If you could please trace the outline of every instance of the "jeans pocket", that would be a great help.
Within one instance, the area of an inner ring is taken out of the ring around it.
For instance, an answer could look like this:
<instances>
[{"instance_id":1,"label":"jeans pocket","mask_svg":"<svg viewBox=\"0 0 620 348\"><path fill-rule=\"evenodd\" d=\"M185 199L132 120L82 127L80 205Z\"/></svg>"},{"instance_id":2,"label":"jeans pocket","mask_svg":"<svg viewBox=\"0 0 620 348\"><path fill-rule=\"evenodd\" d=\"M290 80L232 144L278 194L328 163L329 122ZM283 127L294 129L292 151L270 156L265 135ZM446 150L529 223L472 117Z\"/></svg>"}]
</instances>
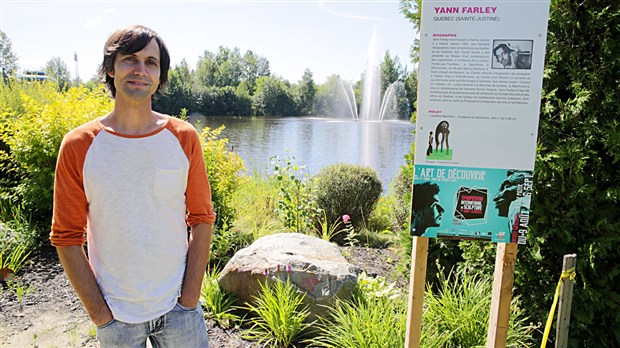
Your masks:
<instances>
[{"instance_id":1,"label":"jeans pocket","mask_svg":"<svg viewBox=\"0 0 620 348\"><path fill-rule=\"evenodd\" d=\"M196 310L197 308L197 306L196 306L192 308L181 305L178 301L176 305L176 306L183 311L190 312L192 312Z\"/></svg>"},{"instance_id":2,"label":"jeans pocket","mask_svg":"<svg viewBox=\"0 0 620 348\"><path fill-rule=\"evenodd\" d=\"M106 328L110 326L116 322L116 319L113 319L107 323L103 324L104 325L97 326L97 330L105 329Z\"/></svg>"}]
</instances>

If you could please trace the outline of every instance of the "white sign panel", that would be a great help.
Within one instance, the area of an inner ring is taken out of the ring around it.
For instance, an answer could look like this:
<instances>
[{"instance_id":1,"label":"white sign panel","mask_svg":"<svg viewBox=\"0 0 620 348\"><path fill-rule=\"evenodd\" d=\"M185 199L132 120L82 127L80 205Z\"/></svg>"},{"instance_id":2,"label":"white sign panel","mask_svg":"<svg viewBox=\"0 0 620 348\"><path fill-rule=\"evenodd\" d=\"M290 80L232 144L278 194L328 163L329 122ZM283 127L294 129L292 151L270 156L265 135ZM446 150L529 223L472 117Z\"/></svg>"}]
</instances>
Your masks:
<instances>
[{"instance_id":1,"label":"white sign panel","mask_svg":"<svg viewBox=\"0 0 620 348\"><path fill-rule=\"evenodd\" d=\"M484 240L525 244L528 223L542 85L549 5L549 0L522 1L436 1L422 1L422 20L415 163L414 196L411 226L412 234L433 237Z\"/></svg>"}]
</instances>

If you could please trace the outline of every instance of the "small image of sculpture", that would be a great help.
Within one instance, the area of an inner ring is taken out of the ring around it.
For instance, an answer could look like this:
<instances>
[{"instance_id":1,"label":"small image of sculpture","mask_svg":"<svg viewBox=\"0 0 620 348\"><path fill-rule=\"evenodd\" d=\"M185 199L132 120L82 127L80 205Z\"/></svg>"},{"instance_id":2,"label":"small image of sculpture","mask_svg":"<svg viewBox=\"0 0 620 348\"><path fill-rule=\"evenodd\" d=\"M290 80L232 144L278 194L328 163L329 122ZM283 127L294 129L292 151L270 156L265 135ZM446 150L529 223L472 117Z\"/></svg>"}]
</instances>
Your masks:
<instances>
[{"instance_id":1,"label":"small image of sculpture","mask_svg":"<svg viewBox=\"0 0 620 348\"><path fill-rule=\"evenodd\" d=\"M448 122L444 120L439 123L436 128L435 135L435 145L436 143L435 149L437 150L441 149L442 153L443 151L444 141L447 149L445 150L449 150L449 136L450 132L449 128L449 124ZM440 149L440 145L441 143L441 147ZM440 139L441 136L441 141Z\"/></svg>"}]
</instances>

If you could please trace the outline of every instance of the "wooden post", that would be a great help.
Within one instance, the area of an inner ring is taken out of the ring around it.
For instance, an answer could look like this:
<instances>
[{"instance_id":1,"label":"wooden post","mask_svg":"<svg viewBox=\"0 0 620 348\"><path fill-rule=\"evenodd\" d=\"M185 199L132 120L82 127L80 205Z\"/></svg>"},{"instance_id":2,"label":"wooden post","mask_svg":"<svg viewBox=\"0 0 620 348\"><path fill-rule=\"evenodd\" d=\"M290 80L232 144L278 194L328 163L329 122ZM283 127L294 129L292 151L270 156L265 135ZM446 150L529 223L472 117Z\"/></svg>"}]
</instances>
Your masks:
<instances>
[{"instance_id":1,"label":"wooden post","mask_svg":"<svg viewBox=\"0 0 620 348\"><path fill-rule=\"evenodd\" d=\"M514 273L517 249L517 243L498 243L495 266L490 315L486 348L505 348L507 336L510 311L510 307L512 291L514 280Z\"/></svg>"},{"instance_id":2,"label":"wooden post","mask_svg":"<svg viewBox=\"0 0 620 348\"><path fill-rule=\"evenodd\" d=\"M424 292L426 281L426 275L428 251L428 238L414 236L412 248L412 261L410 273L410 281L408 311L406 334L405 343L405 348L420 348Z\"/></svg>"},{"instance_id":3,"label":"wooden post","mask_svg":"<svg viewBox=\"0 0 620 348\"><path fill-rule=\"evenodd\" d=\"M560 293L558 315L556 325L556 337L555 348L563 348L567 347L571 311L574 281L569 278L562 278L561 289ZM570 254L565 256L564 254L562 271L565 272L572 268L576 267L576 254Z\"/></svg>"}]
</instances>

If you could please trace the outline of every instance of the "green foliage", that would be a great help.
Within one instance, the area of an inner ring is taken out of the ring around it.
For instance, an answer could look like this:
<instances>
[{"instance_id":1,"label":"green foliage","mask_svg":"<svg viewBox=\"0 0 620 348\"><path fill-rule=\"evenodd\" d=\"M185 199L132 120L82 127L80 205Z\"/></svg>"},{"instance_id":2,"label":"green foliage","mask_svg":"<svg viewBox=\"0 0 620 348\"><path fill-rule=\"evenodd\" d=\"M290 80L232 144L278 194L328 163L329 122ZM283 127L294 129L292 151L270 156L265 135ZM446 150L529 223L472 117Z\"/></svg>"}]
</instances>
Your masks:
<instances>
[{"instance_id":1,"label":"green foliage","mask_svg":"<svg viewBox=\"0 0 620 348\"><path fill-rule=\"evenodd\" d=\"M13 74L17 69L17 57L12 49L12 45L11 41L8 37L4 31L0 31L0 74L4 77Z\"/></svg>"},{"instance_id":2,"label":"green foliage","mask_svg":"<svg viewBox=\"0 0 620 348\"><path fill-rule=\"evenodd\" d=\"M577 253L577 278L573 297L569 347L620 347L620 233L620 182L617 177L620 170L620 98L620 3L601 0L578 2L563 0L551 0L551 6L537 156L536 162L534 190L527 247L519 251L520 255L515 283L531 316L543 322L551 305L555 286L561 273L563 254Z\"/></svg>"},{"instance_id":3,"label":"green foliage","mask_svg":"<svg viewBox=\"0 0 620 348\"><path fill-rule=\"evenodd\" d=\"M223 328L229 328L234 326L241 321L241 318L233 312L233 305L236 299L234 295L229 295L223 290L218 281L220 273L213 269L207 273L201 287L201 294L200 299L205 313L205 317L211 319L218 325Z\"/></svg>"},{"instance_id":4,"label":"green foliage","mask_svg":"<svg viewBox=\"0 0 620 348\"><path fill-rule=\"evenodd\" d=\"M353 293L353 298L355 303L369 302L371 303L379 299L385 298L387 299L394 300L399 299L403 295L401 291L395 287L395 283L388 283L384 277L372 277L363 272L358 277L356 287Z\"/></svg>"},{"instance_id":5,"label":"green foliage","mask_svg":"<svg viewBox=\"0 0 620 348\"><path fill-rule=\"evenodd\" d=\"M355 302L337 301L335 306L329 309L328 318L321 318L317 335L310 341L311 346L335 348L353 347L360 348L374 348L378 347L395 348L403 347L405 341L406 323L406 307L404 301L386 296L374 296L373 301L359 301Z\"/></svg>"},{"instance_id":6,"label":"green foliage","mask_svg":"<svg viewBox=\"0 0 620 348\"><path fill-rule=\"evenodd\" d=\"M278 190L278 198L276 204L276 210L283 221L285 226L291 231L299 233L309 233L311 230L311 224L314 219L314 199L308 187L308 175L304 173L305 167L300 167L294 163L295 157L289 154L286 160L281 159L276 156L270 158L271 165L273 166L273 172L271 179Z\"/></svg>"},{"instance_id":7,"label":"green foliage","mask_svg":"<svg viewBox=\"0 0 620 348\"><path fill-rule=\"evenodd\" d=\"M343 227L343 221L339 219L335 221L330 225L327 219L327 217L324 211L321 211L322 215L322 219L317 219L318 223L318 227L315 228L315 232L318 237L326 241L331 241L336 235L345 231L342 227Z\"/></svg>"},{"instance_id":8,"label":"green foliage","mask_svg":"<svg viewBox=\"0 0 620 348\"><path fill-rule=\"evenodd\" d=\"M7 248L0 250L0 274L4 272L15 274L17 274L31 252L27 251L26 245L17 245L11 250ZM2 278L0 276L0 281Z\"/></svg>"},{"instance_id":9,"label":"green foliage","mask_svg":"<svg viewBox=\"0 0 620 348\"><path fill-rule=\"evenodd\" d=\"M324 211L327 217L327 221L335 221L339 219L344 215L349 215L353 224L356 226L366 225L368 219L371 213L380 197L382 189L381 184L374 170L369 167L365 167L349 164L335 164L324 167L314 178L316 197L318 207Z\"/></svg>"},{"instance_id":10,"label":"green foliage","mask_svg":"<svg viewBox=\"0 0 620 348\"><path fill-rule=\"evenodd\" d=\"M337 75L328 76L324 84L319 86L316 92L316 96L314 108L317 115L351 119L351 106L346 91L349 87L349 82L343 80ZM356 100L360 101L362 96L356 96Z\"/></svg>"},{"instance_id":11,"label":"green foliage","mask_svg":"<svg viewBox=\"0 0 620 348\"><path fill-rule=\"evenodd\" d=\"M256 86L256 91L252 98L252 106L253 114L261 116L267 115L270 116L287 116L296 115L297 113L294 100L289 91L289 86L287 86L287 82L280 78L262 76L257 79Z\"/></svg>"},{"instance_id":12,"label":"green foliage","mask_svg":"<svg viewBox=\"0 0 620 348\"><path fill-rule=\"evenodd\" d=\"M250 242L255 240L263 236L282 231L285 227L278 217L276 208L279 189L269 180L264 180L259 173L255 172L253 175L243 180L243 183L235 193L233 199L233 203L240 213L236 217L234 221L234 231L240 234L249 234Z\"/></svg>"},{"instance_id":13,"label":"green foliage","mask_svg":"<svg viewBox=\"0 0 620 348\"><path fill-rule=\"evenodd\" d=\"M205 163L211 187L212 198L215 211L217 215L215 226L216 230L221 230L225 225L230 226L235 216L235 208L233 204L233 196L241 183L242 178L238 175L240 171L245 169L242 159L235 153L227 151L227 147L228 139L219 137L224 127L222 126L216 129L212 129L208 127L203 128L200 135Z\"/></svg>"},{"instance_id":14,"label":"green foliage","mask_svg":"<svg viewBox=\"0 0 620 348\"><path fill-rule=\"evenodd\" d=\"M51 77L55 79L59 89L64 90L68 89L71 84L69 70L65 62L61 58L57 57L54 57L45 63L44 70L46 75Z\"/></svg>"},{"instance_id":15,"label":"green foliage","mask_svg":"<svg viewBox=\"0 0 620 348\"><path fill-rule=\"evenodd\" d=\"M2 200L11 202L11 204L23 207L24 211L29 211L34 222L48 225L51 218L54 171L59 147L63 137L69 130L106 113L112 108L111 100L101 91L91 91L85 88L72 88L65 92L60 92L42 87L42 89L25 89L20 94L21 108L14 108L5 104L0 115L0 140L7 147L0 154L0 162L3 166L2 170L8 173L14 178L13 182L2 181ZM35 95L31 96L25 93L34 91ZM7 104L16 103L13 98ZM8 88L19 88L20 84Z\"/></svg>"},{"instance_id":16,"label":"green foliage","mask_svg":"<svg viewBox=\"0 0 620 348\"><path fill-rule=\"evenodd\" d=\"M277 281L271 285L266 282L260 284L260 290L258 295L254 297L255 304L248 304L247 309L257 316L249 319L251 326L244 334L245 338L256 340L270 347L289 347L300 340L305 331L311 324L306 322L310 314L307 308L303 307L304 294L297 291L290 283L287 277L287 282Z\"/></svg>"},{"instance_id":17,"label":"green foliage","mask_svg":"<svg viewBox=\"0 0 620 348\"><path fill-rule=\"evenodd\" d=\"M386 196L383 196L378 200L377 204L369 216L367 226L368 230L383 233L391 233L399 230L403 228L403 223L399 221L398 214L400 207L398 204L398 200L395 195L390 195Z\"/></svg>"},{"instance_id":18,"label":"green foliage","mask_svg":"<svg viewBox=\"0 0 620 348\"><path fill-rule=\"evenodd\" d=\"M430 285L425 294L422 337L423 347L485 347L489 317L489 309L491 304L492 282L491 277L481 277L458 271L445 276L442 272L438 275L439 285L437 292L432 292ZM520 306L520 301L518 297L514 297L511 303L511 310L506 347L520 348L533 346L533 340L532 333L537 327L530 325Z\"/></svg>"}]
</instances>

